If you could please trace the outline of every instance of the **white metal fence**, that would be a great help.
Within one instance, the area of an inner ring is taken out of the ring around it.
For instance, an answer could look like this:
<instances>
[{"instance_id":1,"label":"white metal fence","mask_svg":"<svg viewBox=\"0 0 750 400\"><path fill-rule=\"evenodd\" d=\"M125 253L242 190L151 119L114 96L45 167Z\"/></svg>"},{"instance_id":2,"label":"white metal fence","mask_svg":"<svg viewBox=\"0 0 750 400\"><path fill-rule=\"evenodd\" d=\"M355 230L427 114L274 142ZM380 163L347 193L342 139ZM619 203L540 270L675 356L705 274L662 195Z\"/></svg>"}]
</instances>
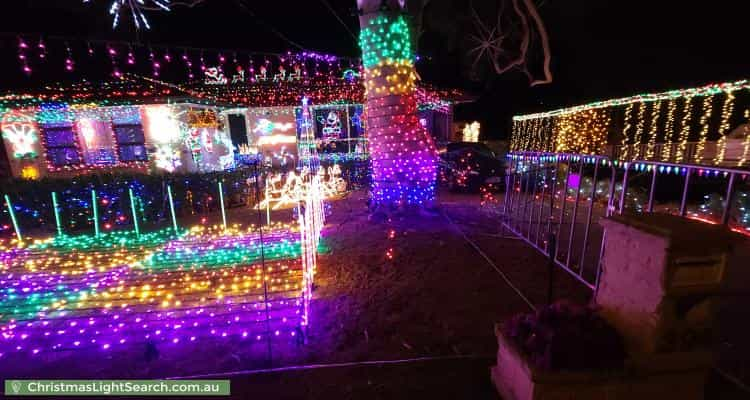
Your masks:
<instances>
[{"instance_id":1,"label":"white metal fence","mask_svg":"<svg viewBox=\"0 0 750 400\"><path fill-rule=\"evenodd\" d=\"M615 213L632 212L663 212L712 223L727 225L731 229L750 236L750 209L735 205L737 193L748 196L748 191L739 192L738 184L748 185L750 171L746 170L639 160L624 162L614 161L605 156L557 153L529 152L508 153L509 162L503 211L503 226L550 258L556 264L592 290L597 288L606 233L598 223L599 219ZM713 203L721 203L714 209L706 208L705 204L689 205L691 200L697 198L710 202L711 198L695 193L696 189L705 189L705 179L713 179L712 187L723 186ZM642 188L639 192L635 187L636 183Z\"/></svg>"}]
</instances>

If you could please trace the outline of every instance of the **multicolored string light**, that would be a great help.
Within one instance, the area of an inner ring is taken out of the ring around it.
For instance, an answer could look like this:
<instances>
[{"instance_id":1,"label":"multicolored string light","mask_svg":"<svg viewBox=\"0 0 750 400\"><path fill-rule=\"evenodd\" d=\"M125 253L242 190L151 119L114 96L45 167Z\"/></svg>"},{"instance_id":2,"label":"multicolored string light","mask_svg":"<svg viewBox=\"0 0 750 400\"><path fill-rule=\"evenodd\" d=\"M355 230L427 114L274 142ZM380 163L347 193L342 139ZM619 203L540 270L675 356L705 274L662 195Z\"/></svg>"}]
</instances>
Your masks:
<instances>
[{"instance_id":1,"label":"multicolored string light","mask_svg":"<svg viewBox=\"0 0 750 400\"><path fill-rule=\"evenodd\" d=\"M431 138L417 118L417 101L415 93L416 74L414 67L414 56L411 44L412 39L409 25L402 14L385 9L364 15L360 37L360 45L363 55L367 121L372 168L372 197L374 204L389 207L403 205L423 205L434 200L435 192L437 150Z\"/></svg>"},{"instance_id":2,"label":"multicolored string light","mask_svg":"<svg viewBox=\"0 0 750 400\"><path fill-rule=\"evenodd\" d=\"M307 324L313 270L304 269L299 259L301 251L311 250L305 242L305 235L318 236L317 228L303 233L303 241L291 226L275 226L260 239L255 227L241 229L236 225L229 228L200 226L177 234L170 228L157 232L138 235L132 232L103 233L99 236L61 236L48 240L34 242L26 248L4 248L0 255L0 349L0 357L15 354L26 356L48 351L69 350L88 347L110 350L148 341L160 345L171 345L205 339L231 337L257 340L269 336L294 336L301 333L299 327Z\"/></svg>"}]
</instances>

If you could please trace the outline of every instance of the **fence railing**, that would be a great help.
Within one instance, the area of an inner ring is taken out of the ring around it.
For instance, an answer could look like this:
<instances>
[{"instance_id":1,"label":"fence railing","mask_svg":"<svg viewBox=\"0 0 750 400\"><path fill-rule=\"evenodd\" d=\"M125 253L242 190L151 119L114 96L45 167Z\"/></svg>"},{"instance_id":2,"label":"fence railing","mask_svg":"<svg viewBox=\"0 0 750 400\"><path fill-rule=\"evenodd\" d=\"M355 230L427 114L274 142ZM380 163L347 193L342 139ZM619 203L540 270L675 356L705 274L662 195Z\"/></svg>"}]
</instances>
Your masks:
<instances>
[{"instance_id":1,"label":"fence railing","mask_svg":"<svg viewBox=\"0 0 750 400\"><path fill-rule=\"evenodd\" d=\"M742 199L736 199L738 183L748 184L750 171L735 169L639 160L626 162L614 161L605 156L575 154L528 152L513 152L508 155L509 160L503 214L503 226L550 258L553 262L592 290L597 288L606 233L597 221L614 213L633 212L665 212L710 223L724 224L735 231L750 235L750 189L742 192ZM707 189L719 192L718 199L712 199L694 191ZM688 203L697 200L720 205L708 206L702 204L691 210ZM735 205L735 200L744 201L739 205Z\"/></svg>"},{"instance_id":2,"label":"fence railing","mask_svg":"<svg viewBox=\"0 0 750 400\"><path fill-rule=\"evenodd\" d=\"M747 167L750 159L750 139L728 138L722 142L715 141L678 143L674 142L664 143L647 143L623 145L608 145L601 154L605 154L614 160L642 160L707 165L714 165L726 167Z\"/></svg>"}]
</instances>

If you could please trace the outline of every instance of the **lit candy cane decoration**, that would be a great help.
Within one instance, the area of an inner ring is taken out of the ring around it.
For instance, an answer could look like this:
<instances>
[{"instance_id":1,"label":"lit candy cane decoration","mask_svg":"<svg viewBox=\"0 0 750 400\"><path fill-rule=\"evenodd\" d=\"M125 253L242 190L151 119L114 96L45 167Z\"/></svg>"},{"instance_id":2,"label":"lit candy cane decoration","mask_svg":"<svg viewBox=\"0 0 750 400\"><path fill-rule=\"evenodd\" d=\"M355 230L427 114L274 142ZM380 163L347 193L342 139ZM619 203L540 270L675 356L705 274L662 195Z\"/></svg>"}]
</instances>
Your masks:
<instances>
[{"instance_id":1,"label":"lit candy cane decoration","mask_svg":"<svg viewBox=\"0 0 750 400\"><path fill-rule=\"evenodd\" d=\"M24 38L19 37L18 52L18 57L20 61L22 70L25 74L30 75L32 71L28 63L26 52L28 48L28 44L22 39Z\"/></svg>"},{"instance_id":2,"label":"lit candy cane decoration","mask_svg":"<svg viewBox=\"0 0 750 400\"><path fill-rule=\"evenodd\" d=\"M127 64L130 65L134 65L136 61L135 62L135 57L133 52L132 47L129 46L129 48L127 56Z\"/></svg>"},{"instance_id":3,"label":"lit candy cane decoration","mask_svg":"<svg viewBox=\"0 0 750 400\"><path fill-rule=\"evenodd\" d=\"M122 77L122 74L117 65L117 63L116 59L117 53L116 49L112 47L109 45L107 45L107 51L111 61L112 67L112 75L118 78ZM128 63L130 60L129 58Z\"/></svg>"},{"instance_id":4,"label":"lit candy cane decoration","mask_svg":"<svg viewBox=\"0 0 750 400\"><path fill-rule=\"evenodd\" d=\"M43 61L46 57L47 53L46 46L42 38L40 38L37 45L38 51L38 57Z\"/></svg>"},{"instance_id":5,"label":"lit candy cane decoration","mask_svg":"<svg viewBox=\"0 0 750 400\"><path fill-rule=\"evenodd\" d=\"M65 43L66 49L66 54L65 67L66 71L71 72L74 70L74 63L72 54L72 50L67 42Z\"/></svg>"},{"instance_id":6,"label":"lit candy cane decoration","mask_svg":"<svg viewBox=\"0 0 750 400\"><path fill-rule=\"evenodd\" d=\"M188 79L193 79L194 77L192 70L192 62L189 57L187 50L185 50L182 56L182 60L183 60L187 69L188 75Z\"/></svg>"},{"instance_id":7,"label":"lit candy cane decoration","mask_svg":"<svg viewBox=\"0 0 750 400\"><path fill-rule=\"evenodd\" d=\"M149 52L149 57L151 61L152 65L152 73L154 77L158 77L160 74L160 69L161 65L160 64L156 58L154 53L152 49L150 49Z\"/></svg>"}]
</instances>

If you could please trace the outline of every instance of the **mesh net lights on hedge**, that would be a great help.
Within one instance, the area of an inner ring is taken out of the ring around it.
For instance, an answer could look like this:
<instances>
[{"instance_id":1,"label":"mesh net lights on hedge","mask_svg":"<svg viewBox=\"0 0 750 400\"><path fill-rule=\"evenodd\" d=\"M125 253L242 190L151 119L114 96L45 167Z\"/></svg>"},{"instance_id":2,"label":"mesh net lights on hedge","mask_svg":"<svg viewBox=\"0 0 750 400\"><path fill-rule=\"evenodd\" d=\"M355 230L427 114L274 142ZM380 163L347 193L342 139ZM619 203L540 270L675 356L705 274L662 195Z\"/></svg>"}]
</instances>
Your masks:
<instances>
[{"instance_id":1,"label":"mesh net lights on hedge","mask_svg":"<svg viewBox=\"0 0 750 400\"><path fill-rule=\"evenodd\" d=\"M375 205L422 205L434 199L435 191L437 152L434 143L417 118L417 102L415 84L417 78L413 61L414 57L409 26L404 15L380 10L361 17L360 45L363 55L366 95L366 113L373 172L372 194Z\"/></svg>"}]
</instances>

